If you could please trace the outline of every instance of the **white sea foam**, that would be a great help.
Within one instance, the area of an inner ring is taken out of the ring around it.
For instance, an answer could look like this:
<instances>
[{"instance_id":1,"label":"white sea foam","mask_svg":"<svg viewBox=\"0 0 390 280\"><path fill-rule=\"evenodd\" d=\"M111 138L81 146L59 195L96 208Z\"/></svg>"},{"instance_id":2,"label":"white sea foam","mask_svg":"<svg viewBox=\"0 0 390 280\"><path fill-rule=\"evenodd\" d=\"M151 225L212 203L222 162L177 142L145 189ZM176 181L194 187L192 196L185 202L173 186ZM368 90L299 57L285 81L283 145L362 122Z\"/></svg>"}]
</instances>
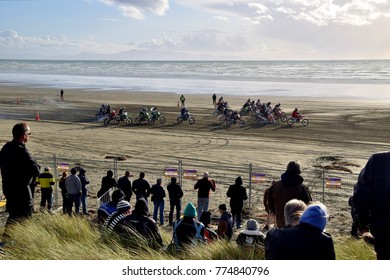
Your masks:
<instances>
[{"instance_id":1,"label":"white sea foam","mask_svg":"<svg viewBox=\"0 0 390 280\"><path fill-rule=\"evenodd\" d=\"M0 83L7 84L60 88L73 88L103 90L117 90L203 94L217 93L223 95L259 96L263 95L280 96L325 97L342 98L349 97L390 99L390 60L340 61L191 61L51 61L29 60L0 60Z\"/></svg>"}]
</instances>

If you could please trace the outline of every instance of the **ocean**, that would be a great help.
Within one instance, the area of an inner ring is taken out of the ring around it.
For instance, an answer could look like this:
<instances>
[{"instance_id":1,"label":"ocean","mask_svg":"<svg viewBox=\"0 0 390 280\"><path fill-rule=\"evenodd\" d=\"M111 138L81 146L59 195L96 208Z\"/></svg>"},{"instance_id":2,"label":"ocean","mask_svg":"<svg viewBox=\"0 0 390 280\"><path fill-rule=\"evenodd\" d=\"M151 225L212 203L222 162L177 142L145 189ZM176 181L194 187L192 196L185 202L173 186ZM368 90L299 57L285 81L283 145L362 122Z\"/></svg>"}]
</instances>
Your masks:
<instances>
[{"instance_id":1,"label":"ocean","mask_svg":"<svg viewBox=\"0 0 390 280\"><path fill-rule=\"evenodd\" d=\"M208 94L250 96L296 96L305 97L390 99L390 60L344 60L322 61L98 61L32 60L0 60L0 84L9 85L71 89L113 91L118 90L146 92L170 92L178 94Z\"/></svg>"}]
</instances>

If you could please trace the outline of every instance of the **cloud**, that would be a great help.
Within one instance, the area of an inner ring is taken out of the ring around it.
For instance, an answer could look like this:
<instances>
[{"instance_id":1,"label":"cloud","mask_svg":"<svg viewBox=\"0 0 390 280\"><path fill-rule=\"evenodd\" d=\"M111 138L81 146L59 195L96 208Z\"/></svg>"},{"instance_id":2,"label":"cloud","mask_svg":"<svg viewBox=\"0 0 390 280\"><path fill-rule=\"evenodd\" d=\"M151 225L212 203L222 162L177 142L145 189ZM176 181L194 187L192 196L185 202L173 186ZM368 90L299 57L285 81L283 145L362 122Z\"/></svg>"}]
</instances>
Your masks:
<instances>
[{"instance_id":1,"label":"cloud","mask_svg":"<svg viewBox=\"0 0 390 280\"><path fill-rule=\"evenodd\" d=\"M116 6L121 13L126 17L131 17L137 19L145 19L145 13L149 13L161 16L165 15L165 13L169 8L169 0L102 0L100 1L110 6Z\"/></svg>"},{"instance_id":2,"label":"cloud","mask_svg":"<svg viewBox=\"0 0 390 280\"><path fill-rule=\"evenodd\" d=\"M297 21L309 22L314 25L321 26L333 24L338 25L347 25L358 26L371 24L376 20L380 18L390 18L390 3L386 0L277 0L279 1L269 0L258 1L242 0L229 1L221 0L189 0L185 1L174 1L176 4L204 10L210 13L222 16L235 16L243 20L257 25L265 20L273 20L277 14L282 14Z\"/></svg>"}]
</instances>

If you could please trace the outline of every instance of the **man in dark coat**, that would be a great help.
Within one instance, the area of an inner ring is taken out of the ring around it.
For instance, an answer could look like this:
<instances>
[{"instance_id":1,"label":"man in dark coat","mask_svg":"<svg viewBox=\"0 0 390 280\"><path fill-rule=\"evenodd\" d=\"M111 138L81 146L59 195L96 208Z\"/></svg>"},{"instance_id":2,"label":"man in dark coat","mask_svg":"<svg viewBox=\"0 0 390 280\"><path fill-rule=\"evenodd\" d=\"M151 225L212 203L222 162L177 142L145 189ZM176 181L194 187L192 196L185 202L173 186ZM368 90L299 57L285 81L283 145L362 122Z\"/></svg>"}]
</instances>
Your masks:
<instances>
[{"instance_id":1,"label":"man in dark coat","mask_svg":"<svg viewBox=\"0 0 390 280\"><path fill-rule=\"evenodd\" d=\"M152 219L148 217L149 212L147 203L145 199L141 197L137 201L134 209L131 214L119 222L117 226L119 234L126 239L134 239L134 234L138 234L140 236L146 238L148 245L152 248L158 249L163 246L162 238L156 222Z\"/></svg>"},{"instance_id":2,"label":"man in dark coat","mask_svg":"<svg viewBox=\"0 0 390 280\"><path fill-rule=\"evenodd\" d=\"M299 162L295 161L292 161L288 163L286 172L281 175L281 180L273 183L269 190L268 204L270 212L275 215L275 221L276 227L281 228L285 227L284 207L288 201L295 198L301 200L307 204L312 201L312 197L307 187L303 183L304 179L300 176L301 168Z\"/></svg>"},{"instance_id":3,"label":"man in dark coat","mask_svg":"<svg viewBox=\"0 0 390 280\"><path fill-rule=\"evenodd\" d=\"M129 181L130 175L130 171L126 170L128 171L125 171L125 175L124 176L119 178L117 183L117 187L123 191L125 195L125 200L129 202L131 202L130 201L132 194L132 185L130 179Z\"/></svg>"},{"instance_id":4,"label":"man in dark coat","mask_svg":"<svg viewBox=\"0 0 390 280\"><path fill-rule=\"evenodd\" d=\"M287 228L282 231L280 239L275 249L275 259L280 260L334 260L336 259L333 240L329 233L324 232L328 218L328 214L326 208L323 204L320 203L311 205L303 212L298 225Z\"/></svg>"},{"instance_id":5,"label":"man in dark coat","mask_svg":"<svg viewBox=\"0 0 390 280\"><path fill-rule=\"evenodd\" d=\"M139 178L133 181L132 192L136 195L136 199L144 198L146 202L148 202L147 197L148 199L148 194L151 187L149 182L143 178L145 177L145 172L140 172Z\"/></svg>"},{"instance_id":6,"label":"man in dark coat","mask_svg":"<svg viewBox=\"0 0 390 280\"><path fill-rule=\"evenodd\" d=\"M6 143L0 151L0 164L2 179L3 193L6 198L6 210L9 214L4 231L4 237L9 237L7 231L9 225L22 219L31 217L33 210L33 199L30 186L40 174L39 170L40 167L30 154L25 145L29 140L31 133L30 127L25 123L17 123L12 130L13 140Z\"/></svg>"},{"instance_id":7,"label":"man in dark coat","mask_svg":"<svg viewBox=\"0 0 390 280\"><path fill-rule=\"evenodd\" d=\"M112 170L108 170L107 173L107 175L102 178L101 188L100 189L97 194L98 199L99 198L109 191L112 188L117 186L116 180L113 177L113 172Z\"/></svg>"},{"instance_id":8,"label":"man in dark coat","mask_svg":"<svg viewBox=\"0 0 390 280\"><path fill-rule=\"evenodd\" d=\"M233 226L235 222L236 224L237 229L241 228L242 227L241 222L242 224L242 213L244 201L245 200L249 199L248 198L245 187L242 186L243 182L242 183L242 179L240 176L235 179L235 184L230 186L226 194L228 198L229 197L230 197L230 201L231 213L233 217Z\"/></svg>"},{"instance_id":9,"label":"man in dark coat","mask_svg":"<svg viewBox=\"0 0 390 280\"><path fill-rule=\"evenodd\" d=\"M181 208L181 199L183 196L183 192L181 187L178 183L177 185L177 181L176 177L171 177L171 182L167 187L170 202L169 221L169 225L173 225L173 215L175 207L176 207L176 220L180 220Z\"/></svg>"},{"instance_id":10,"label":"man in dark coat","mask_svg":"<svg viewBox=\"0 0 390 280\"><path fill-rule=\"evenodd\" d=\"M360 172L357 184L355 186L353 198L353 203L357 214L359 230L363 233L363 237L375 238L375 243L374 247L377 255L377 260L390 260L390 206L390 152L380 152L372 155L368 160L365 166Z\"/></svg>"}]
</instances>

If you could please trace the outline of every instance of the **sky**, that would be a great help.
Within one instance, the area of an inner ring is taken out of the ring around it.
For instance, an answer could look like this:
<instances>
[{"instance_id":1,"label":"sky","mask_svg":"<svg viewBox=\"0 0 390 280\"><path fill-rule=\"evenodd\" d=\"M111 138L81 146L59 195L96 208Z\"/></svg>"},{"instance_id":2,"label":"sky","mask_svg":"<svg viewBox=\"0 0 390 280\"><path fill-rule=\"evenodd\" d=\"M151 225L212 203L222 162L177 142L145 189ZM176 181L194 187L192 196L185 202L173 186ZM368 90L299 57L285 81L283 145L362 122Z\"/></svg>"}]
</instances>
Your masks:
<instances>
[{"instance_id":1,"label":"sky","mask_svg":"<svg viewBox=\"0 0 390 280\"><path fill-rule=\"evenodd\" d=\"M244 0L52 0L0 0L0 59L90 59L161 60L312 60L335 59L390 59L390 0Z\"/></svg>"}]
</instances>

